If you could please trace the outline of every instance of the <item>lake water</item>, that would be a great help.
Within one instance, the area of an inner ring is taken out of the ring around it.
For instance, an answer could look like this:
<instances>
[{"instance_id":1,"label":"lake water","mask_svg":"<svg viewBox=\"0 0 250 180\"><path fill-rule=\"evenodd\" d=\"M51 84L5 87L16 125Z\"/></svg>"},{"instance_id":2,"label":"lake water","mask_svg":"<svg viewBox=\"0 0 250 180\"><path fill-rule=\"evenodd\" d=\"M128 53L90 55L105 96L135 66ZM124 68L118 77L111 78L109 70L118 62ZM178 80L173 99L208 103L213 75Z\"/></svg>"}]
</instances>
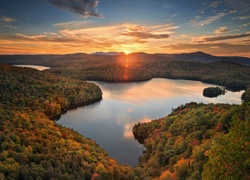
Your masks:
<instances>
[{"instance_id":1,"label":"lake water","mask_svg":"<svg viewBox=\"0 0 250 180\"><path fill-rule=\"evenodd\" d=\"M50 69L50 67L35 65L15 65L13 66L19 67L23 67L32 68L42 71L43 70Z\"/></svg>"},{"instance_id":2,"label":"lake water","mask_svg":"<svg viewBox=\"0 0 250 180\"><path fill-rule=\"evenodd\" d=\"M166 116L171 112L171 109L192 101L196 102L211 103L220 103L241 104L241 99L240 98L243 91L239 92L233 92L227 91L225 95L214 98L207 98L202 96L203 89L214 85L205 84L197 81L179 80L173 80L156 78L145 82L120 83L95 82L102 90L103 94L103 98L100 102L69 111L61 117L57 123L67 127L72 128L86 137L88 137L94 140L109 153L110 156L116 159L119 163L131 165L133 166L137 164L138 158L142 153L144 147L135 140L132 133L133 125L139 122L146 122Z\"/></svg>"}]
</instances>

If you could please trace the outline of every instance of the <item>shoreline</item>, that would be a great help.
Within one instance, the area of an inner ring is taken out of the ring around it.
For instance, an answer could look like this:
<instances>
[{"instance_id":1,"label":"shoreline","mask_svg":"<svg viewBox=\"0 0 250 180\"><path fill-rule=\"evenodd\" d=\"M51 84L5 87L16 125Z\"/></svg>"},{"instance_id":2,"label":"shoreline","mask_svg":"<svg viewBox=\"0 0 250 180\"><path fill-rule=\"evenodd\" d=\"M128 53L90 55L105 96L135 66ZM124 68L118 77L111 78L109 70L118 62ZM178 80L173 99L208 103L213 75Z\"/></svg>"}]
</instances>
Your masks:
<instances>
[{"instance_id":1,"label":"shoreline","mask_svg":"<svg viewBox=\"0 0 250 180\"><path fill-rule=\"evenodd\" d=\"M50 117L48 118L54 121L58 121L61 117L61 115L66 114L69 110L73 110L81 107L87 106L93 104L102 100L102 95L101 97L91 100L83 102L78 103L76 104L72 104L70 105L66 108L61 110L61 114L58 115L53 117Z\"/></svg>"},{"instance_id":2,"label":"shoreline","mask_svg":"<svg viewBox=\"0 0 250 180\"><path fill-rule=\"evenodd\" d=\"M185 80L198 81L203 83L212 84L219 86L224 86L226 90L229 90L234 92L238 91L245 90L248 88L248 85L245 85L236 87L228 85L226 85L223 83L219 83L212 81L206 81L196 78L188 78L170 77L153 77L148 79L132 80L107 80L97 79L93 79L81 80L89 82L88 81L92 82L95 81L99 82L114 83L127 83L140 82L144 82L149 81L155 78L171 79L174 80Z\"/></svg>"}]
</instances>

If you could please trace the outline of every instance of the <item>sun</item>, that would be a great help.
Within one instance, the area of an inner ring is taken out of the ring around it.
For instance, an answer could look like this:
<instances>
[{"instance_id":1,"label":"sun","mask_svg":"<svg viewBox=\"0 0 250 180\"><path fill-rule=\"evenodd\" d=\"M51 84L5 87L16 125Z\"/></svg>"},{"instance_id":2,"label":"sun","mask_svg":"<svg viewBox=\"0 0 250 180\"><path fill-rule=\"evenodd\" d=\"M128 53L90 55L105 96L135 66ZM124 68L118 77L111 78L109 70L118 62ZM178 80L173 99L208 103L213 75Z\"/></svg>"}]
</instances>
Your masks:
<instances>
[{"instance_id":1,"label":"sun","mask_svg":"<svg viewBox=\"0 0 250 180\"><path fill-rule=\"evenodd\" d=\"M131 52L127 50L123 50L123 52L127 55L131 53Z\"/></svg>"}]
</instances>

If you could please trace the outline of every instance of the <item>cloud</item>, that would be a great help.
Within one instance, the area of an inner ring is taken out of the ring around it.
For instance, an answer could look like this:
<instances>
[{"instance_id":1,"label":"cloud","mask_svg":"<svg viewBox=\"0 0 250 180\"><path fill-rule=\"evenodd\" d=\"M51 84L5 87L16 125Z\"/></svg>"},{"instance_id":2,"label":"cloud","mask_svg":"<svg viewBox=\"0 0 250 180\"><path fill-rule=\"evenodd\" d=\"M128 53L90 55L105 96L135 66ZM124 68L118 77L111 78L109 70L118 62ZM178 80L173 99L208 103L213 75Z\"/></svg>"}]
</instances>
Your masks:
<instances>
[{"instance_id":1,"label":"cloud","mask_svg":"<svg viewBox=\"0 0 250 180\"><path fill-rule=\"evenodd\" d=\"M198 22L198 20L199 20L203 17L199 16L195 16L195 19L194 20L190 20L191 24L192 22L193 24Z\"/></svg>"},{"instance_id":2,"label":"cloud","mask_svg":"<svg viewBox=\"0 0 250 180\"><path fill-rule=\"evenodd\" d=\"M53 47L58 47L57 52L60 48L59 52L67 53L74 52L92 52L97 51L101 49L104 51L119 51L123 50L126 45L130 48L133 47L133 51L134 50L138 51L145 47L144 43L146 42L141 40L120 35L127 29L122 25L113 25L109 26L101 26L88 28L72 29L64 29L60 30L56 33L45 32L41 34L34 35L16 34L10 34L0 33L0 47L2 47L1 44L14 44L21 49L22 46L30 46L34 47L35 51L41 53L43 48L44 52L42 53L47 53L56 52ZM59 24L58 28L66 25L64 24ZM28 49L23 52L28 52ZM10 52L10 48L8 51Z\"/></svg>"},{"instance_id":3,"label":"cloud","mask_svg":"<svg viewBox=\"0 0 250 180\"><path fill-rule=\"evenodd\" d=\"M122 51L127 50L132 52L137 51L148 51L148 47L154 44L160 43L164 43L163 39L169 37L168 33L173 33L174 28L175 29L179 27L172 24L166 24L150 26L143 26L136 24L124 23L126 24L112 24L104 26L98 26L90 21L70 21L55 24L53 25L59 29L57 32L45 32L38 34L33 35L20 33L14 34L0 33L0 47L2 47L1 44L9 44L8 51L9 53L11 49L10 46L14 45L19 48L21 53L22 47L27 47L27 50L23 51L28 54L28 48L32 46L32 53L38 52L39 53L57 53L86 52L93 52L98 51L102 48L102 51ZM155 45L154 47L160 47ZM85 22L87 23L85 26ZM57 47L56 49L53 47ZM15 51L13 48L13 52Z\"/></svg>"},{"instance_id":4,"label":"cloud","mask_svg":"<svg viewBox=\"0 0 250 180\"><path fill-rule=\"evenodd\" d=\"M17 27L9 25L5 24L2 26L9 28L15 29Z\"/></svg>"},{"instance_id":5,"label":"cloud","mask_svg":"<svg viewBox=\"0 0 250 180\"><path fill-rule=\"evenodd\" d=\"M249 12L250 8L250 4L249 1L245 0L223 0L225 1L221 1L223 2L235 9L235 10L241 14L243 14Z\"/></svg>"},{"instance_id":6,"label":"cloud","mask_svg":"<svg viewBox=\"0 0 250 180\"><path fill-rule=\"evenodd\" d=\"M235 39L247 37L250 37L250 33L247 33L243 34L237 34L233 35L219 36L208 37L202 38L204 39L199 42L206 42L210 41L208 42L215 41L219 41L224 40Z\"/></svg>"},{"instance_id":7,"label":"cloud","mask_svg":"<svg viewBox=\"0 0 250 180\"><path fill-rule=\"evenodd\" d=\"M217 49L221 47L217 46L216 46L212 45L214 46L209 46L209 48L213 49Z\"/></svg>"},{"instance_id":8,"label":"cloud","mask_svg":"<svg viewBox=\"0 0 250 180\"><path fill-rule=\"evenodd\" d=\"M172 18L178 16L180 14L176 13L171 15Z\"/></svg>"},{"instance_id":9,"label":"cloud","mask_svg":"<svg viewBox=\"0 0 250 180\"><path fill-rule=\"evenodd\" d=\"M227 27L220 27L213 32L216 34L221 34L229 31Z\"/></svg>"},{"instance_id":10,"label":"cloud","mask_svg":"<svg viewBox=\"0 0 250 180\"><path fill-rule=\"evenodd\" d=\"M5 23L9 23L14 22L17 20L15 19L10 17L2 16L0 14L0 22Z\"/></svg>"},{"instance_id":11,"label":"cloud","mask_svg":"<svg viewBox=\"0 0 250 180\"><path fill-rule=\"evenodd\" d=\"M18 41L29 42L46 42L63 43L88 43L92 40L85 38L79 38L67 36L65 36L54 34L45 33L40 35L36 35L30 36L22 34L16 33L18 34L0 34L0 38L2 39Z\"/></svg>"},{"instance_id":12,"label":"cloud","mask_svg":"<svg viewBox=\"0 0 250 180\"><path fill-rule=\"evenodd\" d=\"M210 5L210 7L217 8L220 3L221 5L221 2L219 1L214 1L216 2L212 2Z\"/></svg>"},{"instance_id":13,"label":"cloud","mask_svg":"<svg viewBox=\"0 0 250 180\"><path fill-rule=\"evenodd\" d=\"M122 33L122 35L133 37L140 39L150 39L148 38L155 39L160 39L167 38L170 36L167 34L155 34L148 32L125 32L127 33Z\"/></svg>"},{"instance_id":14,"label":"cloud","mask_svg":"<svg viewBox=\"0 0 250 180\"><path fill-rule=\"evenodd\" d=\"M237 19L238 20L245 20L250 19L250 16L239 16L232 18L233 20Z\"/></svg>"},{"instance_id":15,"label":"cloud","mask_svg":"<svg viewBox=\"0 0 250 180\"><path fill-rule=\"evenodd\" d=\"M128 31L133 31L131 32L135 31L137 32L140 31L149 31L148 28L144 27L146 26L142 26L135 24L125 23L124 26Z\"/></svg>"},{"instance_id":16,"label":"cloud","mask_svg":"<svg viewBox=\"0 0 250 180\"><path fill-rule=\"evenodd\" d=\"M17 28L15 27L11 25L9 25L17 20L15 19L10 17L2 16L0 14L0 25L1 25L7 28Z\"/></svg>"},{"instance_id":17,"label":"cloud","mask_svg":"<svg viewBox=\"0 0 250 180\"><path fill-rule=\"evenodd\" d=\"M200 25L204 26L209 24L215 21L220 19L226 15L226 13L219 13L219 14L209 17L205 20L200 22Z\"/></svg>"},{"instance_id":18,"label":"cloud","mask_svg":"<svg viewBox=\"0 0 250 180\"><path fill-rule=\"evenodd\" d=\"M181 27L179 26L177 26L171 23L169 24L165 24L153 26L150 27L151 30L156 31L159 33L165 33L172 34L174 29L177 29Z\"/></svg>"},{"instance_id":19,"label":"cloud","mask_svg":"<svg viewBox=\"0 0 250 180\"><path fill-rule=\"evenodd\" d=\"M150 26L142 26L137 24L125 23L126 24L121 24L104 26L90 27L86 27L75 29L68 28L60 30L59 31L60 34L67 36L75 36L79 37L83 36L86 37L90 37L93 39L102 39L102 40L106 39L111 39L119 41L126 43L126 42L145 43L145 39L149 40L150 39L159 39L168 38L169 34L173 33L173 30L180 27L169 24ZM57 27L62 27L69 26L73 23L66 23L68 22L60 24L56 24Z\"/></svg>"},{"instance_id":20,"label":"cloud","mask_svg":"<svg viewBox=\"0 0 250 180\"><path fill-rule=\"evenodd\" d=\"M244 27L248 27L250 24L250 23L246 23L242 25Z\"/></svg>"},{"instance_id":21,"label":"cloud","mask_svg":"<svg viewBox=\"0 0 250 180\"><path fill-rule=\"evenodd\" d=\"M101 17L97 12L97 8L96 10L99 1L93 0L47 0L48 2L61 9L73 12L80 15L84 17L90 17L88 16L97 17Z\"/></svg>"},{"instance_id":22,"label":"cloud","mask_svg":"<svg viewBox=\"0 0 250 180\"><path fill-rule=\"evenodd\" d=\"M213 22L218 20L222 18L227 15L226 13L222 12L220 13L219 13L213 16L211 16L204 20L200 20L199 22L200 17L198 16L199 18L194 19L196 20L191 20L190 22L195 25L205 26L212 23Z\"/></svg>"},{"instance_id":23,"label":"cloud","mask_svg":"<svg viewBox=\"0 0 250 180\"><path fill-rule=\"evenodd\" d=\"M230 14L238 12L235 10L230 10L229 12Z\"/></svg>"},{"instance_id":24,"label":"cloud","mask_svg":"<svg viewBox=\"0 0 250 180\"><path fill-rule=\"evenodd\" d=\"M87 21L71 21L67 22L57 23L52 26L54 26L62 28L66 29L65 28L73 29L71 28L80 28L88 25L93 23L94 22L89 20Z\"/></svg>"},{"instance_id":25,"label":"cloud","mask_svg":"<svg viewBox=\"0 0 250 180\"><path fill-rule=\"evenodd\" d=\"M161 25L149 27L141 26L134 24L130 24L128 23L123 25L126 27L126 32L121 33L121 35L143 40L144 39L161 39L168 38L169 36L169 34L164 33L160 33L156 31L156 33L154 33L150 30L156 29L160 30L159 29L162 31L167 29L170 30L175 28L168 27Z\"/></svg>"}]
</instances>

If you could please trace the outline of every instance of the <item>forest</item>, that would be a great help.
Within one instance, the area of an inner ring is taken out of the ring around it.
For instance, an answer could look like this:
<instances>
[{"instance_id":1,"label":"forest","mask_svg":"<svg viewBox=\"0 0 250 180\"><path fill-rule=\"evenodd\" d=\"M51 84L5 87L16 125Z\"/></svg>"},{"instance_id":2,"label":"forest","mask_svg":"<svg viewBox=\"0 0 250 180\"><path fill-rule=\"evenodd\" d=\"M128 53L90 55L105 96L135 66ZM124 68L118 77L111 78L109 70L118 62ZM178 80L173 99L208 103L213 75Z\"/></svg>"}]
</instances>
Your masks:
<instances>
[{"instance_id":1,"label":"forest","mask_svg":"<svg viewBox=\"0 0 250 180\"><path fill-rule=\"evenodd\" d=\"M250 136L250 103L246 102L241 105L215 104L199 104L192 102L173 109L172 113L164 118L147 123L139 123L134 126L133 131L136 137L146 148L144 154L139 158L139 162L133 171L142 179L158 179L162 180L183 179L212 179L250 179Z\"/></svg>"},{"instance_id":2,"label":"forest","mask_svg":"<svg viewBox=\"0 0 250 180\"><path fill-rule=\"evenodd\" d=\"M152 55L141 53L126 55L106 56L82 54L62 55L16 55L0 56L0 68L0 137L1 141L0 158L0 179L108 179L113 180L146 179L250 179L250 137L250 66L224 60L208 63L193 61L176 60L159 55ZM100 88L94 84L85 82L87 80L98 80L118 82L139 81L149 80L157 77L164 78L197 80L224 86L228 89L239 90L246 90L242 95L242 105L215 104L199 104L192 102L175 108L168 116L146 123L136 124L133 129L134 135L146 148L136 167L120 165L92 140L84 137L71 129L62 127L51 120L73 106L77 106L100 100L102 96ZM52 69L42 71L26 68L15 67L7 64L32 64L48 66Z\"/></svg>"},{"instance_id":3,"label":"forest","mask_svg":"<svg viewBox=\"0 0 250 180\"><path fill-rule=\"evenodd\" d=\"M59 115L62 110L76 104L100 99L102 95L100 88L94 84L57 76L29 68L19 68L4 64L0 64L0 130L0 139L1 143L0 156L0 179L98 179L120 179L118 178L128 179L131 167L120 165L92 140L83 137L78 133L70 129L58 125L49 118Z\"/></svg>"}]
</instances>

